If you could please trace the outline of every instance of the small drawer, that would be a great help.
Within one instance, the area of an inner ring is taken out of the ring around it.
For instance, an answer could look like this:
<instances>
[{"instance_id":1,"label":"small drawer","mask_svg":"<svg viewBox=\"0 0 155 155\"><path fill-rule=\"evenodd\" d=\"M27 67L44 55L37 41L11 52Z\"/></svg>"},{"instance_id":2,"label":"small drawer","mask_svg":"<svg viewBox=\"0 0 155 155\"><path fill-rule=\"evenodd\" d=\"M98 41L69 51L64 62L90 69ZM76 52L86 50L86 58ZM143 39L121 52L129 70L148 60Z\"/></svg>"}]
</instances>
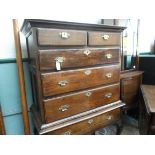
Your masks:
<instances>
[{"instance_id":1,"label":"small drawer","mask_svg":"<svg viewBox=\"0 0 155 155\"><path fill-rule=\"evenodd\" d=\"M108 48L102 49L98 49L94 48L92 49L66 49L48 50L39 50L40 69L41 70L61 70L69 68L73 68L80 67L90 66L106 64L115 63L119 62L120 54L120 50L119 48L113 49Z\"/></svg>"},{"instance_id":2,"label":"small drawer","mask_svg":"<svg viewBox=\"0 0 155 155\"><path fill-rule=\"evenodd\" d=\"M121 35L120 33L103 32L102 32L88 32L88 45L91 45L89 46L94 45L120 45Z\"/></svg>"},{"instance_id":3,"label":"small drawer","mask_svg":"<svg viewBox=\"0 0 155 155\"><path fill-rule=\"evenodd\" d=\"M77 135L88 134L93 132L98 129L110 124L114 122L119 120L120 118L120 108L113 110L109 112L107 112L103 114L96 116L80 122L64 127L48 133L48 134L53 135Z\"/></svg>"},{"instance_id":4,"label":"small drawer","mask_svg":"<svg viewBox=\"0 0 155 155\"><path fill-rule=\"evenodd\" d=\"M47 45L55 46L78 45L87 45L87 32L85 31L70 30L60 29L54 29L42 28L38 28L37 32L38 38L38 44L41 46L49 46Z\"/></svg>"},{"instance_id":5,"label":"small drawer","mask_svg":"<svg viewBox=\"0 0 155 155\"><path fill-rule=\"evenodd\" d=\"M50 96L54 95L61 94L77 90L80 90L89 88L106 84L109 84L119 82L120 78L120 65L110 65L108 66L96 67L84 69L71 70L67 71L54 72L44 73L41 74L42 86L43 92L43 96L47 97Z\"/></svg>"},{"instance_id":6,"label":"small drawer","mask_svg":"<svg viewBox=\"0 0 155 155\"><path fill-rule=\"evenodd\" d=\"M64 118L83 112L102 106L106 104L114 102L119 100L120 96L119 91L120 93L120 86L119 84L115 84L113 85L101 87L95 89L91 89L84 91L79 92L68 95L63 96L45 100L44 99L45 117L46 123L48 123Z\"/></svg>"}]
</instances>

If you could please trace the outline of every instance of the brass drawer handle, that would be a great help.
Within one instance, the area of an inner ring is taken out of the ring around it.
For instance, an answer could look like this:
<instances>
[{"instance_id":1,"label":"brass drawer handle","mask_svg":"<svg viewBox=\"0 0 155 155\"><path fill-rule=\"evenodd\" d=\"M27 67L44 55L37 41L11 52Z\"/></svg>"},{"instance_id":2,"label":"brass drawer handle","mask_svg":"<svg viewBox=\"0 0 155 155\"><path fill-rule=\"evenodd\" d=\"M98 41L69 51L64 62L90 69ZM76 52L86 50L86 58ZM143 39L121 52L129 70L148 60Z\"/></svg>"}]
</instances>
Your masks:
<instances>
[{"instance_id":1,"label":"brass drawer handle","mask_svg":"<svg viewBox=\"0 0 155 155\"><path fill-rule=\"evenodd\" d=\"M59 111L63 112L68 110L70 106L71 105L63 105L59 107Z\"/></svg>"},{"instance_id":2,"label":"brass drawer handle","mask_svg":"<svg viewBox=\"0 0 155 155\"><path fill-rule=\"evenodd\" d=\"M86 75L89 75L93 72L91 70L87 70L84 72Z\"/></svg>"},{"instance_id":3,"label":"brass drawer handle","mask_svg":"<svg viewBox=\"0 0 155 155\"><path fill-rule=\"evenodd\" d=\"M92 95L92 93L91 92L87 92L84 94L88 97Z\"/></svg>"},{"instance_id":4,"label":"brass drawer handle","mask_svg":"<svg viewBox=\"0 0 155 155\"><path fill-rule=\"evenodd\" d=\"M105 95L106 98L111 98L112 97L112 93L108 93L106 94Z\"/></svg>"},{"instance_id":5,"label":"brass drawer handle","mask_svg":"<svg viewBox=\"0 0 155 155\"><path fill-rule=\"evenodd\" d=\"M59 35L60 35L62 39L68 39L70 36L70 34L66 32L60 32Z\"/></svg>"},{"instance_id":6,"label":"brass drawer handle","mask_svg":"<svg viewBox=\"0 0 155 155\"><path fill-rule=\"evenodd\" d=\"M112 118L111 114L110 116L107 117L107 120L111 120Z\"/></svg>"},{"instance_id":7,"label":"brass drawer handle","mask_svg":"<svg viewBox=\"0 0 155 155\"><path fill-rule=\"evenodd\" d=\"M58 84L62 87L66 86L67 83L68 85L68 81L64 80L63 81L59 81L59 83Z\"/></svg>"},{"instance_id":8,"label":"brass drawer handle","mask_svg":"<svg viewBox=\"0 0 155 155\"><path fill-rule=\"evenodd\" d=\"M91 52L91 51L87 49L87 50L84 51L84 53L87 57Z\"/></svg>"},{"instance_id":9,"label":"brass drawer handle","mask_svg":"<svg viewBox=\"0 0 155 155\"><path fill-rule=\"evenodd\" d=\"M107 78L111 78L112 77L112 73L107 73L106 76Z\"/></svg>"},{"instance_id":10,"label":"brass drawer handle","mask_svg":"<svg viewBox=\"0 0 155 155\"><path fill-rule=\"evenodd\" d=\"M88 124L92 124L94 121L95 120L92 119L88 120Z\"/></svg>"},{"instance_id":11,"label":"brass drawer handle","mask_svg":"<svg viewBox=\"0 0 155 155\"><path fill-rule=\"evenodd\" d=\"M112 58L112 54L107 54L105 56L107 59L111 59Z\"/></svg>"},{"instance_id":12,"label":"brass drawer handle","mask_svg":"<svg viewBox=\"0 0 155 155\"><path fill-rule=\"evenodd\" d=\"M109 35L105 34L103 36L102 34L102 38L105 40L107 40L111 37Z\"/></svg>"},{"instance_id":13,"label":"brass drawer handle","mask_svg":"<svg viewBox=\"0 0 155 155\"><path fill-rule=\"evenodd\" d=\"M66 131L66 133L65 131L63 135L71 135L72 132L70 131Z\"/></svg>"}]
</instances>

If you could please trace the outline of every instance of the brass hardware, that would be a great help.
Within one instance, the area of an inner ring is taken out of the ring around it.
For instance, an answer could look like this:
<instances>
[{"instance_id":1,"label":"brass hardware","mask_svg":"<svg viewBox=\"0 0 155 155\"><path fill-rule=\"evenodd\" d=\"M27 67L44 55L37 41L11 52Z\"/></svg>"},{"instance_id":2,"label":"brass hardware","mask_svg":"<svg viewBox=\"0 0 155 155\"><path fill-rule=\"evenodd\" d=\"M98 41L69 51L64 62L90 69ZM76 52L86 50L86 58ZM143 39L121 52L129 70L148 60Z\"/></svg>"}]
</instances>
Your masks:
<instances>
[{"instance_id":1,"label":"brass hardware","mask_svg":"<svg viewBox=\"0 0 155 155\"><path fill-rule=\"evenodd\" d=\"M106 34L105 34L101 37L105 40L108 40L110 36Z\"/></svg>"},{"instance_id":2,"label":"brass hardware","mask_svg":"<svg viewBox=\"0 0 155 155\"><path fill-rule=\"evenodd\" d=\"M92 71L90 70L86 70L85 73L86 75L90 75Z\"/></svg>"},{"instance_id":3,"label":"brass hardware","mask_svg":"<svg viewBox=\"0 0 155 155\"><path fill-rule=\"evenodd\" d=\"M112 118L112 116L108 116L107 119L107 120L111 120Z\"/></svg>"},{"instance_id":4,"label":"brass hardware","mask_svg":"<svg viewBox=\"0 0 155 155\"><path fill-rule=\"evenodd\" d=\"M60 35L62 39L68 39L70 36L70 34L66 32L60 32L60 34L58 35Z\"/></svg>"},{"instance_id":5,"label":"brass hardware","mask_svg":"<svg viewBox=\"0 0 155 155\"><path fill-rule=\"evenodd\" d=\"M67 131L63 133L65 134L63 135L71 135L71 131Z\"/></svg>"},{"instance_id":6,"label":"brass hardware","mask_svg":"<svg viewBox=\"0 0 155 155\"><path fill-rule=\"evenodd\" d=\"M112 54L107 54L105 56L107 59L111 59L112 58Z\"/></svg>"},{"instance_id":7,"label":"brass hardware","mask_svg":"<svg viewBox=\"0 0 155 155\"><path fill-rule=\"evenodd\" d=\"M62 111L63 112L68 110L70 106L71 105L63 105L59 107L59 111Z\"/></svg>"},{"instance_id":8,"label":"brass hardware","mask_svg":"<svg viewBox=\"0 0 155 155\"><path fill-rule=\"evenodd\" d=\"M107 78L111 78L112 77L112 73L107 73L106 76Z\"/></svg>"},{"instance_id":9,"label":"brass hardware","mask_svg":"<svg viewBox=\"0 0 155 155\"><path fill-rule=\"evenodd\" d=\"M61 81L60 80L58 84L62 87L66 86L67 83L69 83L65 80Z\"/></svg>"},{"instance_id":10,"label":"brass hardware","mask_svg":"<svg viewBox=\"0 0 155 155\"><path fill-rule=\"evenodd\" d=\"M93 119L89 119L91 120L88 120L88 124L92 124L94 120Z\"/></svg>"},{"instance_id":11,"label":"brass hardware","mask_svg":"<svg viewBox=\"0 0 155 155\"><path fill-rule=\"evenodd\" d=\"M89 97L89 95L90 97L92 93L90 92L86 92L85 95Z\"/></svg>"},{"instance_id":12,"label":"brass hardware","mask_svg":"<svg viewBox=\"0 0 155 155\"><path fill-rule=\"evenodd\" d=\"M112 97L112 93L109 93L105 94L105 97L110 98Z\"/></svg>"},{"instance_id":13,"label":"brass hardware","mask_svg":"<svg viewBox=\"0 0 155 155\"><path fill-rule=\"evenodd\" d=\"M91 52L91 51L87 49L87 50L84 51L84 54L88 56Z\"/></svg>"}]
</instances>

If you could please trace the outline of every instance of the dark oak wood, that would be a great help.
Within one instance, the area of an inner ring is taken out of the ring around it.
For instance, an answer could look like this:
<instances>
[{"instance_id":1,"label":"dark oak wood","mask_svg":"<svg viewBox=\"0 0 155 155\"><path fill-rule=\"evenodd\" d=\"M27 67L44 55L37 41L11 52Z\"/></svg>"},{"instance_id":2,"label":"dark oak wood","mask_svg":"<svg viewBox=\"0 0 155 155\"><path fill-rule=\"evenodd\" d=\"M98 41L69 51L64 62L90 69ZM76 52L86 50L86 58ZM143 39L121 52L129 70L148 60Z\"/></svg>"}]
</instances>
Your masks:
<instances>
[{"instance_id":1,"label":"dark oak wood","mask_svg":"<svg viewBox=\"0 0 155 155\"><path fill-rule=\"evenodd\" d=\"M93 87L98 86L105 84L116 83L114 82L119 82L120 65L110 65L110 66L98 67L83 69L71 70L67 71L55 72L47 73L43 73L41 74L43 90L43 95L46 97L59 94L66 93L71 91L80 90ZM65 85L63 86L60 85L62 84L58 84L62 81L65 81Z\"/></svg>"},{"instance_id":2,"label":"dark oak wood","mask_svg":"<svg viewBox=\"0 0 155 155\"><path fill-rule=\"evenodd\" d=\"M71 68L84 67L97 65L108 64L117 63L119 62L120 54L120 49L118 48L87 48L85 49L65 49L47 50L39 50L40 69L41 70L56 70L56 60L54 60L58 57L63 57L64 59L64 60L61 64L61 70ZM107 58L110 53L111 57L109 58Z\"/></svg>"},{"instance_id":3,"label":"dark oak wood","mask_svg":"<svg viewBox=\"0 0 155 155\"><path fill-rule=\"evenodd\" d=\"M145 134L143 135L152 134L150 135L155 134L155 86L153 85L142 85L141 88L141 92L139 110L140 110L139 115L140 113L139 122L139 126L140 134Z\"/></svg>"},{"instance_id":4,"label":"dark oak wood","mask_svg":"<svg viewBox=\"0 0 155 155\"><path fill-rule=\"evenodd\" d=\"M111 111L91 118L68 126L54 131L52 132L50 132L47 134L54 135L52 134L57 135L79 135L91 133L91 132L96 130L106 125L110 124L119 120L120 118L120 109L116 109Z\"/></svg>"},{"instance_id":5,"label":"dark oak wood","mask_svg":"<svg viewBox=\"0 0 155 155\"><path fill-rule=\"evenodd\" d=\"M16 52L16 59L17 63L18 77L19 83L20 97L21 103L22 113L24 125L24 131L26 135L30 134L29 120L28 113L27 105L26 96L25 88L24 75L22 60L21 47L20 42L19 29L18 25L18 21L17 19L13 19L13 23L14 35L15 42Z\"/></svg>"},{"instance_id":6,"label":"dark oak wood","mask_svg":"<svg viewBox=\"0 0 155 155\"><path fill-rule=\"evenodd\" d=\"M40 116L43 123L45 121L44 116L44 108L42 102L42 88L40 76L39 61L39 56L37 50L38 52L37 40L37 36L36 29L32 29L34 30L31 30L29 36L27 36L26 40L28 52L29 59L29 63L31 78L32 85L33 101L37 108L37 110L40 114L42 116Z\"/></svg>"},{"instance_id":7,"label":"dark oak wood","mask_svg":"<svg viewBox=\"0 0 155 155\"><path fill-rule=\"evenodd\" d=\"M44 100L45 114L45 118L47 123L61 119L67 117L71 116L75 114L96 108L119 100L120 97L118 91L119 93L120 89L119 82L118 84L110 85L87 90L74 93L67 95L62 96L53 98L51 99Z\"/></svg>"},{"instance_id":8,"label":"dark oak wood","mask_svg":"<svg viewBox=\"0 0 155 155\"><path fill-rule=\"evenodd\" d=\"M117 33L103 32L88 32L88 45L92 45L90 46L95 45L118 45L119 47L121 39L121 37L120 39L121 33ZM107 37L105 36L109 37L107 39L105 38L104 40L104 36Z\"/></svg>"},{"instance_id":9,"label":"dark oak wood","mask_svg":"<svg viewBox=\"0 0 155 155\"><path fill-rule=\"evenodd\" d=\"M144 72L142 71L138 71L133 70L129 71L121 72L120 77L122 79L130 78L142 75Z\"/></svg>"},{"instance_id":10,"label":"dark oak wood","mask_svg":"<svg viewBox=\"0 0 155 155\"><path fill-rule=\"evenodd\" d=\"M44 45L53 45L57 46L60 45L58 46L66 45L64 46L74 45L78 46L79 45L87 45L87 32L85 31L70 30L62 29L45 29L39 28L38 30L37 28L38 38L38 44L42 46L42 45L46 46ZM69 36L64 36L69 38L62 38L61 33L63 33Z\"/></svg>"},{"instance_id":11,"label":"dark oak wood","mask_svg":"<svg viewBox=\"0 0 155 155\"><path fill-rule=\"evenodd\" d=\"M143 72L141 71L131 71L133 72L128 72L121 74L121 100L126 103L126 106L122 107L126 110L130 110L129 109L137 107L138 103L139 95L140 86L142 81L142 76Z\"/></svg>"},{"instance_id":12,"label":"dark oak wood","mask_svg":"<svg viewBox=\"0 0 155 155\"><path fill-rule=\"evenodd\" d=\"M73 22L57 21L50 20L34 19L25 19L21 28L21 31L27 36L29 34L32 27L45 28L58 28L65 29L63 28L78 30L86 30L86 29L90 31L99 30L97 31L101 31L105 30L103 31L117 32L121 32L125 29L127 28L125 27L117 26L113 26L100 24L96 24L80 23Z\"/></svg>"},{"instance_id":13,"label":"dark oak wood","mask_svg":"<svg viewBox=\"0 0 155 155\"><path fill-rule=\"evenodd\" d=\"M34 121L35 130L40 134L53 134L54 131L80 122L82 128L81 122L101 115L106 115L105 113L115 109L118 109L120 115L120 107L125 106L120 100L120 54L121 50L120 37L124 27L114 26L110 26L91 24L64 22L41 20L36 20L30 19L24 21L21 31L25 34L28 52L33 96L34 103L31 108L33 123ZM88 133L92 132L99 127L104 127L105 125L113 123L120 124L120 117L117 119L113 118L113 121L107 121L98 119L94 128L87 130ZM82 130L77 132L80 134L88 134Z\"/></svg>"},{"instance_id":14,"label":"dark oak wood","mask_svg":"<svg viewBox=\"0 0 155 155\"><path fill-rule=\"evenodd\" d=\"M90 119L97 116L101 115L105 113L113 110L122 108L125 104L120 101L116 101L118 102L114 102L105 106L99 107L82 113L75 115L71 116L73 117L68 117L64 119L63 119L53 122L46 124L42 124L41 120L39 115L35 109L34 104L31 108L33 118L35 126L38 128L36 128L39 135L40 134L48 134L48 133L56 130L59 129L72 125L76 123L78 123L82 121ZM120 123L120 119L118 122L114 122L116 123ZM104 124L103 125L104 127Z\"/></svg>"},{"instance_id":15,"label":"dark oak wood","mask_svg":"<svg viewBox=\"0 0 155 155\"><path fill-rule=\"evenodd\" d=\"M6 133L3 119L1 108L1 105L0 108L0 135L5 135Z\"/></svg>"}]
</instances>

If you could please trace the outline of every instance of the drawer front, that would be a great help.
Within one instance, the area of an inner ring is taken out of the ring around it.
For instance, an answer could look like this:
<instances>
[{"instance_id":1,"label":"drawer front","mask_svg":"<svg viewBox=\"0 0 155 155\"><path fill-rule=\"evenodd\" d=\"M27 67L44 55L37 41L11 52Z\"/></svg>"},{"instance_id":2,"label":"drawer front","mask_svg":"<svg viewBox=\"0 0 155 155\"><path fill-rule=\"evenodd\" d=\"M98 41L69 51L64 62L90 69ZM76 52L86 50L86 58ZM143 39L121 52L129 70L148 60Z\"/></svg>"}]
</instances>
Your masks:
<instances>
[{"instance_id":1,"label":"drawer front","mask_svg":"<svg viewBox=\"0 0 155 155\"><path fill-rule=\"evenodd\" d=\"M118 65L112 65L110 66L98 67L83 69L72 70L66 71L56 72L46 73L42 73L41 76L42 82L43 94L45 97L55 95L83 89L90 88L95 86L99 86L104 84L108 84L116 82L118 82L120 78L119 74L120 72L120 66Z\"/></svg>"},{"instance_id":2,"label":"drawer front","mask_svg":"<svg viewBox=\"0 0 155 155\"><path fill-rule=\"evenodd\" d=\"M141 77L139 76L135 76L137 77L131 77L124 79L121 80L121 96L122 102L123 100L126 104L125 108L131 108L137 105L138 97L138 93L140 86L141 81Z\"/></svg>"},{"instance_id":3,"label":"drawer front","mask_svg":"<svg viewBox=\"0 0 155 155\"><path fill-rule=\"evenodd\" d=\"M135 104L136 106L136 102L138 98L137 94L131 93L127 93L123 95L122 94L121 100L122 98L122 101L126 103L126 107L129 106L131 106L132 103L134 107Z\"/></svg>"},{"instance_id":4,"label":"drawer front","mask_svg":"<svg viewBox=\"0 0 155 155\"><path fill-rule=\"evenodd\" d=\"M101 32L88 32L88 44L91 45L120 45L121 34L119 33L102 32Z\"/></svg>"},{"instance_id":5,"label":"drawer front","mask_svg":"<svg viewBox=\"0 0 155 155\"><path fill-rule=\"evenodd\" d=\"M43 28L39 28L37 32L38 32L38 44L41 45L45 46L48 45L59 46L63 45L61 46L70 45L87 45L87 32L85 31L70 30L60 29L51 29Z\"/></svg>"},{"instance_id":6,"label":"drawer front","mask_svg":"<svg viewBox=\"0 0 155 155\"><path fill-rule=\"evenodd\" d=\"M45 116L46 121L47 123L61 119L67 117L71 116L75 114L96 108L100 106L102 106L109 103L114 102L119 100L120 96L119 91L120 93L120 86L119 84L115 84L113 85L101 87L94 89L90 89L86 91L83 91L69 95L59 97L46 100L44 100Z\"/></svg>"},{"instance_id":7,"label":"drawer front","mask_svg":"<svg viewBox=\"0 0 155 155\"><path fill-rule=\"evenodd\" d=\"M123 94L129 93L136 94L137 94L138 90L139 90L141 81L141 77L140 76L136 76L136 77L127 78L122 80L121 85Z\"/></svg>"},{"instance_id":8,"label":"drawer front","mask_svg":"<svg viewBox=\"0 0 155 155\"><path fill-rule=\"evenodd\" d=\"M95 117L82 121L66 127L53 131L48 134L52 135L78 135L87 134L93 132L98 129L114 122L119 120L120 118L120 108L113 110L109 112L105 113Z\"/></svg>"},{"instance_id":9,"label":"drawer front","mask_svg":"<svg viewBox=\"0 0 155 155\"><path fill-rule=\"evenodd\" d=\"M68 68L80 67L97 65L113 63L119 62L120 54L120 50L118 49L76 49L72 50L68 49L67 50L63 49L64 50L41 50L39 51L40 57L39 55L40 61L40 70L56 70Z\"/></svg>"}]
</instances>

